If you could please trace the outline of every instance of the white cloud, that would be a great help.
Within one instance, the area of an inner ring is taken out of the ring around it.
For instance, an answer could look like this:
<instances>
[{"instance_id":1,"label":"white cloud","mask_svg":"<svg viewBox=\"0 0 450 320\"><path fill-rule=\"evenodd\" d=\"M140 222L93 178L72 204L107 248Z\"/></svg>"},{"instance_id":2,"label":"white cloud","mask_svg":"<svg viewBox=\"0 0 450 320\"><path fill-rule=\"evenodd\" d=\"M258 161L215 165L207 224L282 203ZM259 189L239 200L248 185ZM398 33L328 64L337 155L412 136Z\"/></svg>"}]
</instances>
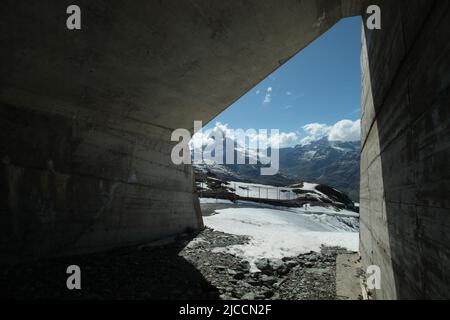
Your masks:
<instances>
[{"instance_id":1,"label":"white cloud","mask_svg":"<svg viewBox=\"0 0 450 320\"><path fill-rule=\"evenodd\" d=\"M326 135L329 131L330 127L324 124L316 123L312 123L304 126L303 129L308 135L315 137L320 138Z\"/></svg>"},{"instance_id":2,"label":"white cloud","mask_svg":"<svg viewBox=\"0 0 450 320\"><path fill-rule=\"evenodd\" d=\"M266 94L264 99L263 104L267 104L271 103L272 99L272 93L273 89L272 87L268 87L266 91Z\"/></svg>"},{"instance_id":3,"label":"white cloud","mask_svg":"<svg viewBox=\"0 0 450 320\"><path fill-rule=\"evenodd\" d=\"M260 142L265 141L268 146L273 146L278 148L282 148L291 147L297 145L299 140L297 133L293 132L280 132L272 134L270 130L267 130L267 134L263 134L259 132L255 135L252 135L248 138L253 142L258 141Z\"/></svg>"},{"instance_id":4,"label":"white cloud","mask_svg":"<svg viewBox=\"0 0 450 320\"><path fill-rule=\"evenodd\" d=\"M360 120L355 121L347 120L343 120L336 123L331 129L328 137L330 141L356 141L360 140Z\"/></svg>"},{"instance_id":5,"label":"white cloud","mask_svg":"<svg viewBox=\"0 0 450 320\"><path fill-rule=\"evenodd\" d=\"M358 141L360 138L360 120L353 121L349 120L342 120L331 126L325 124L315 123L307 124L302 128L307 136L301 140L301 144L305 145L310 143L321 139L327 137L329 141Z\"/></svg>"},{"instance_id":6,"label":"white cloud","mask_svg":"<svg viewBox=\"0 0 450 320\"><path fill-rule=\"evenodd\" d=\"M269 129L266 135L258 130L254 130L247 138L252 146L257 141L267 141L267 145L277 145L282 148L292 147L299 144L305 145L321 139L326 138L331 141L358 141L360 138L360 120L353 121L349 120L342 120L333 125L329 125L318 123L311 123L302 127L305 135L301 140L300 133L292 132L281 132L272 135ZM226 139L234 139L233 129L230 128L228 124L217 122L214 128L196 133L190 141L190 147L199 146L205 146L214 143L213 137L215 133L221 132Z\"/></svg>"},{"instance_id":7,"label":"white cloud","mask_svg":"<svg viewBox=\"0 0 450 320\"><path fill-rule=\"evenodd\" d=\"M290 147L296 145L298 142L298 136L296 133L292 132L281 132L280 134L274 135L270 137L269 142L272 146L276 141L277 146L278 144L280 148Z\"/></svg>"},{"instance_id":8,"label":"white cloud","mask_svg":"<svg viewBox=\"0 0 450 320\"><path fill-rule=\"evenodd\" d=\"M292 94L292 92L288 91L287 90L286 95L291 96Z\"/></svg>"},{"instance_id":9,"label":"white cloud","mask_svg":"<svg viewBox=\"0 0 450 320\"><path fill-rule=\"evenodd\" d=\"M211 138L209 138L209 130L207 134L207 132L198 132L193 135L189 143L190 148L193 149L194 147L198 147L208 145L208 143L212 143L215 141Z\"/></svg>"},{"instance_id":10,"label":"white cloud","mask_svg":"<svg viewBox=\"0 0 450 320\"><path fill-rule=\"evenodd\" d=\"M256 129L254 130L248 130L249 135L247 137L250 144L256 146L257 141L266 141L268 146L277 145L281 148L290 147L297 145L299 141L299 137L297 133L293 132L279 132L273 135L269 129L266 134ZM217 122L214 128L197 132L192 138L189 144L191 149L195 147L205 146L209 144L211 145L215 143L214 139L212 138L217 131L217 133L221 132L224 138L234 140L235 138L234 134L233 129L229 128L228 124L224 124Z\"/></svg>"},{"instance_id":11,"label":"white cloud","mask_svg":"<svg viewBox=\"0 0 450 320\"><path fill-rule=\"evenodd\" d=\"M306 133L306 137L302 139L301 144L304 145L308 144L314 141L319 140L327 136L330 130L330 127L324 124L316 123L312 123L304 126L302 128L305 132Z\"/></svg>"}]
</instances>

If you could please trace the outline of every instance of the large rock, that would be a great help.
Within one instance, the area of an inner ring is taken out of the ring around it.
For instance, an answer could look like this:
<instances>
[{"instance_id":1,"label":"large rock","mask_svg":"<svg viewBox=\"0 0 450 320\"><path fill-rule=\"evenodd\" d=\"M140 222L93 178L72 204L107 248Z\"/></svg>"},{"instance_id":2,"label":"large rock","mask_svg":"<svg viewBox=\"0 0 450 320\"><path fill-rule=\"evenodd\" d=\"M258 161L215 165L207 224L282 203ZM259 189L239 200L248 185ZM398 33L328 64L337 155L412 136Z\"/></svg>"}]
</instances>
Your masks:
<instances>
[{"instance_id":1,"label":"large rock","mask_svg":"<svg viewBox=\"0 0 450 320\"><path fill-rule=\"evenodd\" d=\"M243 296L240 298L243 300L255 300L255 293L251 292L247 293Z\"/></svg>"},{"instance_id":2,"label":"large rock","mask_svg":"<svg viewBox=\"0 0 450 320\"><path fill-rule=\"evenodd\" d=\"M261 278L261 281L264 285L269 286L273 285L274 284L277 282L277 278L272 276L270 276L263 274Z\"/></svg>"},{"instance_id":3,"label":"large rock","mask_svg":"<svg viewBox=\"0 0 450 320\"><path fill-rule=\"evenodd\" d=\"M278 259L271 259L263 258L255 261L255 266L264 274L268 275L272 275L276 273L281 274L285 274L288 270L288 269L286 265L282 260Z\"/></svg>"}]
</instances>

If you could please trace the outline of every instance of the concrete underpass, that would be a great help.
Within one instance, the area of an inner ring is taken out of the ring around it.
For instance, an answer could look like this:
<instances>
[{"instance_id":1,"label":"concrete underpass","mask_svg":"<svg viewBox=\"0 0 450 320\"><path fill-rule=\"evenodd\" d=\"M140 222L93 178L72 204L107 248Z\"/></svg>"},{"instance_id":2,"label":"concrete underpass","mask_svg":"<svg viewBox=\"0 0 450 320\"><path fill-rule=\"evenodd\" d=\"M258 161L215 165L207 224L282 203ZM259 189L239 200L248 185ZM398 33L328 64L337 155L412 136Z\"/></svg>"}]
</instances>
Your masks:
<instances>
[{"instance_id":1,"label":"concrete underpass","mask_svg":"<svg viewBox=\"0 0 450 320\"><path fill-rule=\"evenodd\" d=\"M0 263L7 264L51 257L103 251L107 249L151 242L169 236L202 229L203 224L191 166L173 164L170 155L173 144L170 140L171 132L178 128L193 129L194 120L209 121L341 19L352 16L362 16L363 35L361 60L362 92L360 251L363 266L376 265L382 269L382 289L376 291L376 299L436 299L450 297L450 178L449 174L450 142L449 84L450 80L450 5L448 1L431 0L399 1L317 0L219 1L213 0L177 1L156 1L80 0L76 2L82 9L82 30L70 31L66 28L66 9L70 1L20 1L4 0L0 14L0 124L2 131L0 138ZM378 4L382 11L382 30L368 30L365 25L366 9L371 4Z\"/></svg>"}]
</instances>

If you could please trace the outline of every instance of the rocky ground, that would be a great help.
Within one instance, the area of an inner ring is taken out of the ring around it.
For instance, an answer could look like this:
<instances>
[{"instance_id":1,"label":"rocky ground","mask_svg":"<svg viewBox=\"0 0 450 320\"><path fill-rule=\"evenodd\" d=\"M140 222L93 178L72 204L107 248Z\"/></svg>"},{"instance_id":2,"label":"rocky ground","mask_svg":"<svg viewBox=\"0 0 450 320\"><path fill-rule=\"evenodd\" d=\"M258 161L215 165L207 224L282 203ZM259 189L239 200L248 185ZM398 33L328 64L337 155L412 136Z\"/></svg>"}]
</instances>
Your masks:
<instances>
[{"instance_id":1,"label":"rocky ground","mask_svg":"<svg viewBox=\"0 0 450 320\"><path fill-rule=\"evenodd\" d=\"M7 267L0 265L0 298L25 299L47 298L66 299L292 299L335 299L335 262L337 254L346 251L338 248L323 248L321 253L311 253L281 260L259 259L256 264L263 272L251 273L249 263L217 249L236 244L242 244L249 240L245 237L225 234L207 228L195 237L179 238L174 242L158 246L153 245L134 247L102 253L68 257ZM66 267L73 264L80 266L82 274L82 289L69 291L66 286Z\"/></svg>"},{"instance_id":2,"label":"rocky ground","mask_svg":"<svg viewBox=\"0 0 450 320\"><path fill-rule=\"evenodd\" d=\"M250 272L250 264L237 257L214 249L231 245L244 244L249 240L245 237L226 234L206 228L198 237L196 241L182 251L181 255L197 267L207 280L220 291L220 299L284 299L288 300L315 299L336 299L335 279L336 257L339 253L345 253L347 250L334 247L323 247L321 254L313 252L295 257L283 258L283 260L262 258L256 261L256 265L261 272Z\"/></svg>"}]
</instances>

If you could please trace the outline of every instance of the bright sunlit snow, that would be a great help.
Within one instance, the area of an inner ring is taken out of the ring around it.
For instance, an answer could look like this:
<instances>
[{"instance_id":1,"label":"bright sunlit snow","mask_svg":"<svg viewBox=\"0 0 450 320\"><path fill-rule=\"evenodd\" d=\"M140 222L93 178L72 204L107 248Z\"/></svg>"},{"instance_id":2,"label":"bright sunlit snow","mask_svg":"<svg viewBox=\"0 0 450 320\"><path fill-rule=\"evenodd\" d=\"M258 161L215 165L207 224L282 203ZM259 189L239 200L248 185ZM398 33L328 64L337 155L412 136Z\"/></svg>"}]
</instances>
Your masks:
<instances>
[{"instance_id":1,"label":"bright sunlit snow","mask_svg":"<svg viewBox=\"0 0 450 320\"><path fill-rule=\"evenodd\" d=\"M199 202L202 204L233 204L233 202L229 200L224 199L206 198L199 198Z\"/></svg>"},{"instance_id":2,"label":"bright sunlit snow","mask_svg":"<svg viewBox=\"0 0 450 320\"><path fill-rule=\"evenodd\" d=\"M312 251L320 252L321 245L344 247L351 251L358 251L359 233L348 224L348 219L357 221L355 217L344 217L328 213L322 215L297 213L283 210L262 208L229 208L231 209L216 210L217 214L203 218L205 225L215 230L231 234L248 236L252 239L248 244L231 246L219 249L242 257L251 263L253 272L257 270L253 262L259 258L280 258L288 256L294 256Z\"/></svg>"},{"instance_id":3,"label":"bright sunlit snow","mask_svg":"<svg viewBox=\"0 0 450 320\"><path fill-rule=\"evenodd\" d=\"M255 198L259 198L277 200L291 200L295 199L300 196L293 191L295 190L310 191L312 192L307 194L311 197L316 198L320 195L326 198L328 197L314 188L318 185L304 182L302 187L295 188L285 187L279 187L267 185L246 183L232 181L227 184L232 188L235 189L234 193L240 197Z\"/></svg>"}]
</instances>

